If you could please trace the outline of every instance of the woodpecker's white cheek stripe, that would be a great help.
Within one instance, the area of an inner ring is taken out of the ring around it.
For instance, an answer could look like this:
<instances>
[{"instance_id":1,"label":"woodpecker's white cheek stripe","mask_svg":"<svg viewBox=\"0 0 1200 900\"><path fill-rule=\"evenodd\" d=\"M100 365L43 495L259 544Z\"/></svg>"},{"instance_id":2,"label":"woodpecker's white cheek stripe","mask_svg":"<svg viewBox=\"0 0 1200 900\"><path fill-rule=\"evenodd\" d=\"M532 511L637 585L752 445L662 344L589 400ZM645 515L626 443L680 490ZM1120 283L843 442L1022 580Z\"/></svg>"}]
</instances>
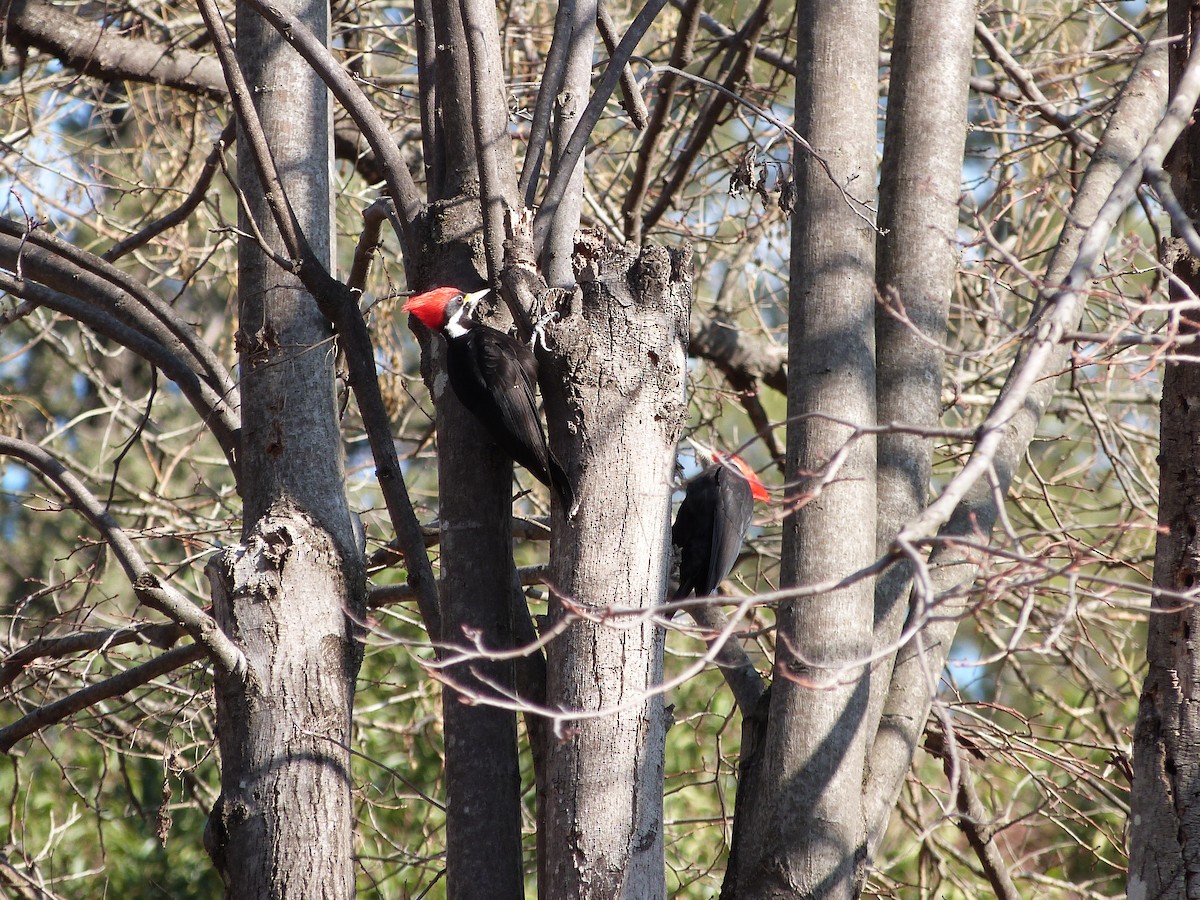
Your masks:
<instances>
[{"instance_id":1,"label":"woodpecker's white cheek stripe","mask_svg":"<svg viewBox=\"0 0 1200 900\"><path fill-rule=\"evenodd\" d=\"M466 311L465 304L449 319L444 327L444 331L449 337L456 338L460 337L466 334L468 330L461 321Z\"/></svg>"}]
</instances>

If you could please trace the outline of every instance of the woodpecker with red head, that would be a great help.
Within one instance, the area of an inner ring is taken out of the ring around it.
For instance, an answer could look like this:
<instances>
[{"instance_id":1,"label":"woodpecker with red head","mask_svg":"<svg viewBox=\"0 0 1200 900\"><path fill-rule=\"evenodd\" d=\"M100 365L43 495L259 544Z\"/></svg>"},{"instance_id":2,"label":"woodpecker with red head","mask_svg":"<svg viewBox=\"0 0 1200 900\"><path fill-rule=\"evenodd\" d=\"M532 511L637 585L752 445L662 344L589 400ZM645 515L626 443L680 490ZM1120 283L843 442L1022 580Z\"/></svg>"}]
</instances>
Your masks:
<instances>
[{"instance_id":1,"label":"woodpecker with red head","mask_svg":"<svg viewBox=\"0 0 1200 900\"><path fill-rule=\"evenodd\" d=\"M673 600L685 599L694 592L699 598L713 594L734 566L752 518L754 500L767 501L769 497L761 481L750 467L734 454L713 453L714 463L689 483L672 529L672 541L680 552L680 581Z\"/></svg>"},{"instance_id":2,"label":"woodpecker with red head","mask_svg":"<svg viewBox=\"0 0 1200 900\"><path fill-rule=\"evenodd\" d=\"M447 369L451 385L460 402L482 423L500 447L538 479L555 491L568 515L573 509L574 495L568 477L549 449L538 414L535 398L537 364L531 349L516 338L473 320L474 309L487 293L487 289L467 294L455 287L439 287L410 297L403 307L429 328L443 332L447 342Z\"/></svg>"}]
</instances>

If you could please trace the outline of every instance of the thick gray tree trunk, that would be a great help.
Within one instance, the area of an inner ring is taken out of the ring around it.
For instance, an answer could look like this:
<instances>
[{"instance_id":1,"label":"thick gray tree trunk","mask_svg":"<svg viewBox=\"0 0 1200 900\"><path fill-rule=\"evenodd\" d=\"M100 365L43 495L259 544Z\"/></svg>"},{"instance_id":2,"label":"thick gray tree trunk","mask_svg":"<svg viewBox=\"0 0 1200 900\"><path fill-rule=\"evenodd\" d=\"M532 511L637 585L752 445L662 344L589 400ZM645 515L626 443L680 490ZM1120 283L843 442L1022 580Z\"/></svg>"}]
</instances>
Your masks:
<instances>
[{"instance_id":1,"label":"thick gray tree trunk","mask_svg":"<svg viewBox=\"0 0 1200 900\"><path fill-rule=\"evenodd\" d=\"M249 669L244 683L224 676L217 679L218 730L222 765L222 794L210 818L205 842L232 898L347 898L353 896L352 829L348 743L354 681L360 657L345 611L362 609L365 588L362 558L345 500L342 450L334 388L334 348L330 326L296 278L265 257L254 240L244 237L239 244L239 343L243 422L241 451L244 522L242 544L223 551L209 566L216 618L245 653ZM298 55L246 5L238 5L238 57L293 210L318 257L330 258L330 111L325 87ZM253 233L250 218L278 253L284 253L244 141L239 139L239 180L249 206L240 216L243 233ZM328 34L328 6L292 3L291 7L319 36Z\"/></svg>"},{"instance_id":2,"label":"thick gray tree trunk","mask_svg":"<svg viewBox=\"0 0 1200 900\"><path fill-rule=\"evenodd\" d=\"M797 130L829 164L831 174L800 147L795 148L797 193L791 260L787 477L794 490L816 489L784 523L781 583L788 587L843 577L871 563L875 553L875 440L868 436L851 440L851 424L869 426L875 423L875 233L874 228L878 37L878 4L869 0L840 3L800 2L798 16ZM778 614L777 656L758 792L736 815L747 817L736 848L738 897L855 897L866 849L861 794L869 675L861 663L872 651L873 582L868 579L821 597L782 602ZM844 451L830 480L818 489L814 477Z\"/></svg>"},{"instance_id":3,"label":"thick gray tree trunk","mask_svg":"<svg viewBox=\"0 0 1200 900\"><path fill-rule=\"evenodd\" d=\"M595 247L580 280L583 294L551 329L551 342L563 361L550 381L559 386L546 400L554 440L570 472L577 473L580 508L574 520L555 513L551 552L553 587L560 596L599 617L610 607L647 608L665 596L670 558L669 519L676 442L686 421L684 390L691 274L686 255L648 246L636 258L626 250ZM576 622L548 646L549 696L556 708L605 714L563 722L549 751L546 782L543 897L648 900L665 896L662 802L665 733L670 719L660 694L646 694L662 677L663 632L645 619ZM566 610L554 603L553 618L559 621Z\"/></svg>"},{"instance_id":4,"label":"thick gray tree trunk","mask_svg":"<svg viewBox=\"0 0 1200 900\"><path fill-rule=\"evenodd\" d=\"M1195 637L1200 631L1200 607L1181 595L1196 596L1200 558L1200 464L1200 416L1200 359L1190 347L1176 348L1165 368L1160 413L1160 479L1158 533L1154 566L1154 587L1170 593L1154 595L1147 637L1148 672L1142 689L1134 741L1134 780L1131 801L1129 900L1183 900L1200 895L1200 716L1195 700L1200 691L1200 660ZM1192 119L1174 149L1173 188L1185 210L1194 220L1200 207L1200 129ZM1185 66L1194 52L1195 4L1176 1L1168 5L1170 34L1186 36L1170 47L1171 90L1177 87ZM1187 302L1200 288L1197 262L1179 238L1171 292L1172 302ZM1181 313L1181 335L1200 334L1200 319L1194 310Z\"/></svg>"}]
</instances>

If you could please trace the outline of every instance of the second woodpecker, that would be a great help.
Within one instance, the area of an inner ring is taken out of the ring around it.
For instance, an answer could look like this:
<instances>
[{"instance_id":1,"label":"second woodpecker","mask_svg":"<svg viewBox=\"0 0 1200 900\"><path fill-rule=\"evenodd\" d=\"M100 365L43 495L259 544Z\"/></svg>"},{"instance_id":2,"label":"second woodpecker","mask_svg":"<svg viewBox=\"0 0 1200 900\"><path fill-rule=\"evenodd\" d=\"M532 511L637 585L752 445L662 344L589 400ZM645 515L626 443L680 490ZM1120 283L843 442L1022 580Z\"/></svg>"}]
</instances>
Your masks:
<instances>
[{"instance_id":1,"label":"second woodpecker","mask_svg":"<svg viewBox=\"0 0 1200 900\"><path fill-rule=\"evenodd\" d=\"M672 543L680 549L680 581L673 600L685 599L694 592L699 598L713 594L734 566L752 518L754 500L766 501L770 498L760 479L744 461L732 454L713 453L714 463L689 483L672 529Z\"/></svg>"},{"instance_id":2,"label":"second woodpecker","mask_svg":"<svg viewBox=\"0 0 1200 900\"><path fill-rule=\"evenodd\" d=\"M537 364L531 349L516 338L473 320L474 307L488 290L467 294L455 287L439 287L410 297L403 308L428 327L443 332L447 342L447 371L451 385L460 402L482 423L500 447L539 480L557 493L564 510L569 514L575 505L573 491L566 473L549 450L536 405Z\"/></svg>"}]
</instances>

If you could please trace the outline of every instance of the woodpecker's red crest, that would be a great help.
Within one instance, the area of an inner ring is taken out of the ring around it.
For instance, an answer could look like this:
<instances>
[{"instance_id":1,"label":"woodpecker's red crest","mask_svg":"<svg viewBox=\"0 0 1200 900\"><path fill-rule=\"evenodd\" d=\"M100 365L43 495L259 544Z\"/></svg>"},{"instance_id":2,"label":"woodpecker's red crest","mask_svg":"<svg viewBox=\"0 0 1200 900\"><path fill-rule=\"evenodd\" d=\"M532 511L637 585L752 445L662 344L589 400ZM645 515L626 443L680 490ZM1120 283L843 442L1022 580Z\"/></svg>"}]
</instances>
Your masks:
<instances>
[{"instance_id":1,"label":"woodpecker's red crest","mask_svg":"<svg viewBox=\"0 0 1200 900\"><path fill-rule=\"evenodd\" d=\"M750 485L752 496L757 500L764 502L770 501L769 495L765 487L752 468L739 457L733 454L714 452L714 462L727 462L734 465Z\"/></svg>"},{"instance_id":2,"label":"woodpecker's red crest","mask_svg":"<svg viewBox=\"0 0 1200 900\"><path fill-rule=\"evenodd\" d=\"M464 292L456 287L437 287L425 292L414 295L401 308L415 316L430 329L441 329L447 321L446 307L454 300L464 297Z\"/></svg>"}]
</instances>

